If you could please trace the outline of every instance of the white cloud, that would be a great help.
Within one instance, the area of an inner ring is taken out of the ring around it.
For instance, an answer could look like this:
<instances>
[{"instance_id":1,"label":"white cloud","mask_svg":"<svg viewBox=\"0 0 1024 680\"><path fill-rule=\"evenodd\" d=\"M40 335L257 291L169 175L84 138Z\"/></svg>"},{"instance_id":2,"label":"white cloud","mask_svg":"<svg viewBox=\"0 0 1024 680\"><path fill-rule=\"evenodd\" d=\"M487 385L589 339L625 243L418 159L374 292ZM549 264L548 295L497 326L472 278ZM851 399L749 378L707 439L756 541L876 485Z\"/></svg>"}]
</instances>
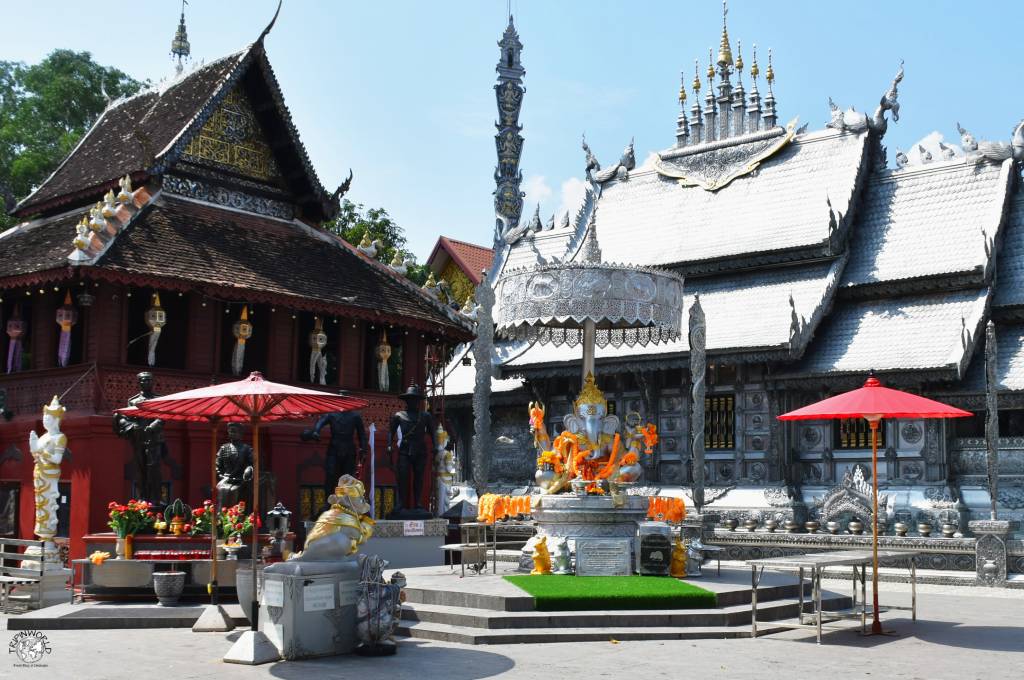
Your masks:
<instances>
[{"instance_id":1,"label":"white cloud","mask_svg":"<svg viewBox=\"0 0 1024 680\"><path fill-rule=\"evenodd\" d=\"M570 219L573 218L581 205L586 192L587 185L585 181L576 177L572 177L562 182L561 187L561 202L556 213L556 218L559 222L565 213L569 214Z\"/></svg>"},{"instance_id":2,"label":"white cloud","mask_svg":"<svg viewBox=\"0 0 1024 680\"><path fill-rule=\"evenodd\" d=\"M546 177L542 175L531 175L526 176L522 184L522 190L525 192L523 216L532 215L534 206L539 203L543 214L546 203L550 208L553 191L547 182Z\"/></svg>"}]
</instances>

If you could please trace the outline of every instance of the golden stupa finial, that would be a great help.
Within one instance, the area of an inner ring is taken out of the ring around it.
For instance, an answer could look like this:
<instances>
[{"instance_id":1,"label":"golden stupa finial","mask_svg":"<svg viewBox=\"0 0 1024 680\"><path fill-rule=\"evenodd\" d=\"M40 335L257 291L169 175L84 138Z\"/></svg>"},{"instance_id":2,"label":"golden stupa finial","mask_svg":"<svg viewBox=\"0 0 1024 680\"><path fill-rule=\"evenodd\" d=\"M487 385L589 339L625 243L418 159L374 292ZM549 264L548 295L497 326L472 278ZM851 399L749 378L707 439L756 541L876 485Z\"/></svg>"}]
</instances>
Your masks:
<instances>
[{"instance_id":1,"label":"golden stupa finial","mask_svg":"<svg viewBox=\"0 0 1024 680\"><path fill-rule=\"evenodd\" d=\"M436 288L437 284L433 271L428 273L428 277L423 287L426 290L430 290Z\"/></svg>"},{"instance_id":2,"label":"golden stupa finial","mask_svg":"<svg viewBox=\"0 0 1024 680\"><path fill-rule=\"evenodd\" d=\"M362 239L359 244L359 248L370 248L372 244L369 232L367 228L364 232Z\"/></svg>"},{"instance_id":3,"label":"golden stupa finial","mask_svg":"<svg viewBox=\"0 0 1024 680\"><path fill-rule=\"evenodd\" d=\"M687 98L686 90L685 88L686 84L685 79L685 74L681 74L681 84L678 96L678 100L681 105L685 105Z\"/></svg>"},{"instance_id":4,"label":"golden stupa finial","mask_svg":"<svg viewBox=\"0 0 1024 680\"><path fill-rule=\"evenodd\" d=\"M775 74L773 69L772 60L772 51L769 47L768 54L768 64L766 72L766 79L770 86L772 84L775 78Z\"/></svg>"},{"instance_id":5,"label":"golden stupa finial","mask_svg":"<svg viewBox=\"0 0 1024 680\"><path fill-rule=\"evenodd\" d=\"M753 44L753 60L751 65L750 74L752 78L756 79L759 75L760 71L758 66L756 54L756 44Z\"/></svg>"},{"instance_id":6,"label":"golden stupa finial","mask_svg":"<svg viewBox=\"0 0 1024 680\"><path fill-rule=\"evenodd\" d=\"M727 16L728 10L726 0L723 0L723 24L717 64L722 67L730 66L734 63L728 37L727 26Z\"/></svg>"},{"instance_id":7,"label":"golden stupa finial","mask_svg":"<svg viewBox=\"0 0 1024 680\"><path fill-rule=\"evenodd\" d=\"M741 41L737 40L737 54L735 62L735 67L738 72L742 72L744 66L742 56L741 45Z\"/></svg>"},{"instance_id":8,"label":"golden stupa finial","mask_svg":"<svg viewBox=\"0 0 1024 680\"><path fill-rule=\"evenodd\" d=\"M692 83L692 87L694 91L695 95L699 95L701 87L701 83L699 75L699 60L695 59L695 74L694 79Z\"/></svg>"},{"instance_id":9,"label":"golden stupa finial","mask_svg":"<svg viewBox=\"0 0 1024 680\"><path fill-rule=\"evenodd\" d=\"M607 401L602 391L596 385L595 379L592 372L588 372L581 390L577 398L574 403L578 410L579 406L584 405L602 405L607 412Z\"/></svg>"},{"instance_id":10,"label":"golden stupa finial","mask_svg":"<svg viewBox=\"0 0 1024 680\"><path fill-rule=\"evenodd\" d=\"M715 74L713 54L713 49L709 47L709 60L706 75L709 80L712 80Z\"/></svg>"},{"instance_id":11,"label":"golden stupa finial","mask_svg":"<svg viewBox=\"0 0 1024 680\"><path fill-rule=\"evenodd\" d=\"M395 267L400 267L403 263L400 251L396 249L393 257L390 262L390 266Z\"/></svg>"}]
</instances>

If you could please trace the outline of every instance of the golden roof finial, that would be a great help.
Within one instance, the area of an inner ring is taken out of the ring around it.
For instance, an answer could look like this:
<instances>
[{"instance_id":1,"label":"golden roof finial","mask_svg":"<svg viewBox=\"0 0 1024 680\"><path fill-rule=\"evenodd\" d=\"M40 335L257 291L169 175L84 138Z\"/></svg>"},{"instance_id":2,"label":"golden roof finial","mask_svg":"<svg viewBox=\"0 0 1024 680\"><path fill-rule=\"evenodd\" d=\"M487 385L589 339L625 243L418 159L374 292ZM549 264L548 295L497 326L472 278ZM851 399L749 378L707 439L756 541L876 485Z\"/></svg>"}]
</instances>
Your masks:
<instances>
[{"instance_id":1,"label":"golden roof finial","mask_svg":"<svg viewBox=\"0 0 1024 680\"><path fill-rule=\"evenodd\" d=\"M768 64L766 72L766 79L770 86L772 84L775 78L775 74L773 69L772 60L772 51L769 47L768 54Z\"/></svg>"},{"instance_id":2,"label":"golden roof finial","mask_svg":"<svg viewBox=\"0 0 1024 680\"><path fill-rule=\"evenodd\" d=\"M742 58L741 46L741 42L737 40L737 55L735 63L735 67L738 72L742 72L744 66Z\"/></svg>"},{"instance_id":3,"label":"golden roof finial","mask_svg":"<svg viewBox=\"0 0 1024 680\"><path fill-rule=\"evenodd\" d=\"M699 60L695 59L695 74L694 79L692 83L692 87L696 95L700 95L699 94L701 87L701 83L699 75Z\"/></svg>"},{"instance_id":4,"label":"golden roof finial","mask_svg":"<svg viewBox=\"0 0 1024 680\"><path fill-rule=\"evenodd\" d=\"M678 96L679 103L684 106L686 101L687 97L685 87L685 74L681 74L681 84Z\"/></svg>"},{"instance_id":5,"label":"golden roof finial","mask_svg":"<svg viewBox=\"0 0 1024 680\"><path fill-rule=\"evenodd\" d=\"M717 64L723 67L733 65L733 59L728 37L727 26L727 14L728 12L726 0L723 0L723 25Z\"/></svg>"},{"instance_id":6,"label":"golden roof finial","mask_svg":"<svg viewBox=\"0 0 1024 680\"><path fill-rule=\"evenodd\" d=\"M369 231L365 230L362 238L359 244L359 247L364 248L369 248L372 244Z\"/></svg>"},{"instance_id":7,"label":"golden roof finial","mask_svg":"<svg viewBox=\"0 0 1024 680\"><path fill-rule=\"evenodd\" d=\"M607 413L607 401L602 391L596 385L594 376L592 372L588 372L581 390L578 397L574 403L578 410L579 406L584 405L603 405Z\"/></svg>"},{"instance_id":8,"label":"golden roof finial","mask_svg":"<svg viewBox=\"0 0 1024 680\"><path fill-rule=\"evenodd\" d=\"M756 44L753 44L753 59L751 67L750 72L751 77L755 79L759 76L760 71L758 66L756 54Z\"/></svg>"},{"instance_id":9,"label":"golden roof finial","mask_svg":"<svg viewBox=\"0 0 1024 680\"><path fill-rule=\"evenodd\" d=\"M712 80L715 74L714 66L713 53L713 49L709 47L709 60L706 75L709 80Z\"/></svg>"}]
</instances>

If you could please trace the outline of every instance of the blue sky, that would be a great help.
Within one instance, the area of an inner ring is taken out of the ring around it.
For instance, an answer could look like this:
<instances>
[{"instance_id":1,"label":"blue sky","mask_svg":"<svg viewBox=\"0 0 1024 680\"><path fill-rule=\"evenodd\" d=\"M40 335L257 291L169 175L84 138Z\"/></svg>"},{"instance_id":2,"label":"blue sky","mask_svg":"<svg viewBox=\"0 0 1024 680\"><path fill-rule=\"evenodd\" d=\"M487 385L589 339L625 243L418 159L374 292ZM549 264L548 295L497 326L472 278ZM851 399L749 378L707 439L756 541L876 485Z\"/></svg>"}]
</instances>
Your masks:
<instances>
[{"instance_id":1,"label":"blue sky","mask_svg":"<svg viewBox=\"0 0 1024 680\"><path fill-rule=\"evenodd\" d=\"M423 260L440 234L489 245L493 226L493 191L496 43L505 27L506 0L479 0L342 2L287 0L266 46L293 116L324 185L335 186L354 168L355 178L349 196L358 203L386 207L407 232L411 249ZM955 143L957 120L979 137L1006 139L1024 111L1020 53L1012 36L1024 25L1024 3L977 0L968 4L949 0L877 3L731 1L729 37L741 40L748 64L750 43L757 43L763 72L767 48L773 48L779 114L784 122L796 116L817 130L828 120L827 98L871 112L903 58L907 75L900 88L901 118L885 135L891 157L936 130ZM716 1L511 0L522 42L527 90L522 117L526 145L522 163L529 213L538 199L544 219L571 204L583 173L582 132L603 163L614 162L633 135L639 160L673 144L680 70L691 78L695 57L706 63L708 47L718 47L722 6ZM181 5L173 0L149 0L139 3L68 0L4 1L0 23L0 59L36 62L56 47L91 51L98 61L155 81L174 72L167 53ZM251 43L272 15L277 0L193 0L185 11L194 58L211 60Z\"/></svg>"}]
</instances>

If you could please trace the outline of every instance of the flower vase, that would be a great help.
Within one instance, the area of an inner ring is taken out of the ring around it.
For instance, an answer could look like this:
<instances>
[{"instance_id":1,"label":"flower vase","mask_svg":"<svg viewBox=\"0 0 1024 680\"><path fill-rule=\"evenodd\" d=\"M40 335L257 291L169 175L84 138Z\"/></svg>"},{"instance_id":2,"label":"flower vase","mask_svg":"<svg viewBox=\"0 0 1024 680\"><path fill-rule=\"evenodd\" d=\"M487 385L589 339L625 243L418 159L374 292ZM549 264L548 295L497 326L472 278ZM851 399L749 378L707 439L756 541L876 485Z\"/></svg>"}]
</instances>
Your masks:
<instances>
[{"instance_id":1,"label":"flower vase","mask_svg":"<svg viewBox=\"0 0 1024 680\"><path fill-rule=\"evenodd\" d=\"M183 518L179 516L174 516L169 525L171 532L174 536L182 536L184 528L184 523Z\"/></svg>"},{"instance_id":2,"label":"flower vase","mask_svg":"<svg viewBox=\"0 0 1024 680\"><path fill-rule=\"evenodd\" d=\"M131 535L116 538L115 549L117 558L130 560L133 556L133 536Z\"/></svg>"}]
</instances>

